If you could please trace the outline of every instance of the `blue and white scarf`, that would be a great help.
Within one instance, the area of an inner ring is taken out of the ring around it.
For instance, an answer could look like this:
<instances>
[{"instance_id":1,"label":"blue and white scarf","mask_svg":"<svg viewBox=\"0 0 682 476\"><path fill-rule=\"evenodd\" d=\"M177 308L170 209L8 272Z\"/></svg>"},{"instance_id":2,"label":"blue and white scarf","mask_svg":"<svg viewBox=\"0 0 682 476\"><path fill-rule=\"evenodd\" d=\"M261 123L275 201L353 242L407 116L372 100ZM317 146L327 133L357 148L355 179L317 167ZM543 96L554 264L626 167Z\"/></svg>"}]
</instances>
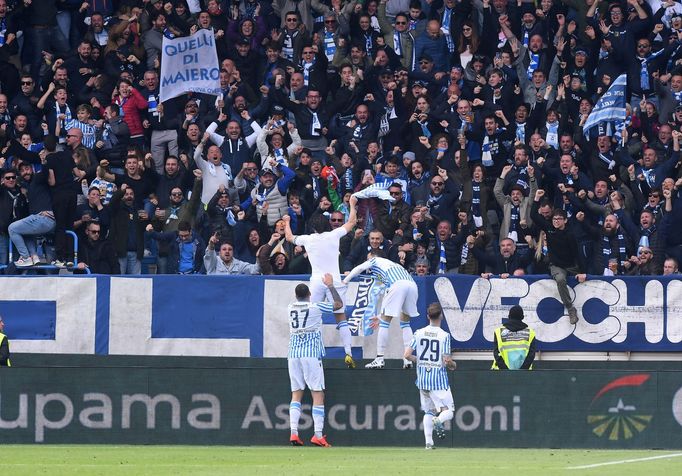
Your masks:
<instances>
[{"instance_id":1,"label":"blue and white scarf","mask_svg":"<svg viewBox=\"0 0 682 476\"><path fill-rule=\"evenodd\" d=\"M627 260L627 255L624 235L623 234L619 225L616 233L618 256L617 255L618 263L618 272L622 273L625 269L624 265ZM602 252L604 267L608 270L608 263L611 258L612 252L611 241L609 237L603 234L602 239Z\"/></svg>"}]
</instances>

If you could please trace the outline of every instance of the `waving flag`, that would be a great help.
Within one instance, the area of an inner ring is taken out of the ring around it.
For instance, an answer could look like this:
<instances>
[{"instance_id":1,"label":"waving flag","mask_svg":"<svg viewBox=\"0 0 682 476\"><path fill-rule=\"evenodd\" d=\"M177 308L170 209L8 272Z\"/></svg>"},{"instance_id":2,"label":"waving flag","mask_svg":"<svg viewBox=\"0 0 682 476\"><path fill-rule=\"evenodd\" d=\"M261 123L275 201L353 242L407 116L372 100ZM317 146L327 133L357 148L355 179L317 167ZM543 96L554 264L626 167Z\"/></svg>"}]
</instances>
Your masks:
<instances>
[{"instance_id":1,"label":"waving flag","mask_svg":"<svg viewBox=\"0 0 682 476\"><path fill-rule=\"evenodd\" d=\"M596 126L605 126L615 132L620 132L625 125L626 113L626 88L627 76L623 74L617 78L604 95L600 98L588 117L583 127L583 131L586 137L589 135L591 129Z\"/></svg>"}]
</instances>

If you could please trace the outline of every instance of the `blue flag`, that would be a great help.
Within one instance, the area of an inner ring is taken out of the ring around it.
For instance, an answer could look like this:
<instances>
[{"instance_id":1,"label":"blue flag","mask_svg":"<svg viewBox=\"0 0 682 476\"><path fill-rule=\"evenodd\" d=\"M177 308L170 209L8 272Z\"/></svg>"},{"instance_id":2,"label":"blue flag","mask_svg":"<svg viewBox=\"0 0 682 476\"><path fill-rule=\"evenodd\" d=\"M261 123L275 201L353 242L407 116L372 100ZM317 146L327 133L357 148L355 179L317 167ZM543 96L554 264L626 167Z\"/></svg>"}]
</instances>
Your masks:
<instances>
[{"instance_id":1,"label":"blue flag","mask_svg":"<svg viewBox=\"0 0 682 476\"><path fill-rule=\"evenodd\" d=\"M592 110L583 127L584 136L588 136L590 131L593 127L603 125L609 127L616 132L620 132L625 125L626 111L626 86L627 78L626 74L621 74L613 83L602 97L598 101ZM610 127L613 123L615 127Z\"/></svg>"}]
</instances>

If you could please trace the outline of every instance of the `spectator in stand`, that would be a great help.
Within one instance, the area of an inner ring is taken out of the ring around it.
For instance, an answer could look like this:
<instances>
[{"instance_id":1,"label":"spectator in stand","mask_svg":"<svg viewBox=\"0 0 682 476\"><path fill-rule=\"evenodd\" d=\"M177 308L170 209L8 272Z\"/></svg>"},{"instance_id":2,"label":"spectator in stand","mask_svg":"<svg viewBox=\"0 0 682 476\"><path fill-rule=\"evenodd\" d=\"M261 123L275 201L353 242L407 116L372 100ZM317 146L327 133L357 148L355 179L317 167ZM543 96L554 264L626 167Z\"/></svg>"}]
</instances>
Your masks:
<instances>
[{"instance_id":1,"label":"spectator in stand","mask_svg":"<svg viewBox=\"0 0 682 476\"><path fill-rule=\"evenodd\" d=\"M144 253L144 231L149 219L148 213L144 209L136 208L135 189L124 183L114 195L109 206L111 211L111 226L109 237L115 249L119 264L121 274L131 274L136 275L141 273L141 263Z\"/></svg>"},{"instance_id":2,"label":"spectator in stand","mask_svg":"<svg viewBox=\"0 0 682 476\"><path fill-rule=\"evenodd\" d=\"M224 242L220 244L219 254L216 253L215 248L219 241L219 237L216 232L209 240L204 256L204 264L207 274L228 274L232 275L237 274L244 274L251 275L260 274L260 266L258 262L251 264L238 260L233 255L233 247L230 243Z\"/></svg>"},{"instance_id":3,"label":"spectator in stand","mask_svg":"<svg viewBox=\"0 0 682 476\"><path fill-rule=\"evenodd\" d=\"M556 282L561 300L567 310L571 324L576 324L579 319L577 310L573 304L567 285L567 277L574 274L579 282L584 282L587 278L586 274L582 273L577 260L578 255L577 242L573 231L568 228L566 211L559 209L555 209L551 218L551 222L538 213L540 201L545 194L544 190L540 189L535 192L533 205L531 211L531 217L534 223L546 233L551 275Z\"/></svg>"},{"instance_id":4,"label":"spectator in stand","mask_svg":"<svg viewBox=\"0 0 682 476\"><path fill-rule=\"evenodd\" d=\"M17 169L1 170L0 179L0 265L7 265L10 242L8 232L9 225L14 222L25 217L28 213L28 204L25 195L21 193L18 180L19 174Z\"/></svg>"},{"instance_id":5,"label":"spectator in stand","mask_svg":"<svg viewBox=\"0 0 682 476\"><path fill-rule=\"evenodd\" d=\"M87 223L85 233L85 239L80 240L78 253L79 261L77 265L78 270L88 269L91 274L108 274L115 275L120 274L120 265L114 249L110 241L104 238L101 224L96 221L91 221Z\"/></svg>"}]
</instances>

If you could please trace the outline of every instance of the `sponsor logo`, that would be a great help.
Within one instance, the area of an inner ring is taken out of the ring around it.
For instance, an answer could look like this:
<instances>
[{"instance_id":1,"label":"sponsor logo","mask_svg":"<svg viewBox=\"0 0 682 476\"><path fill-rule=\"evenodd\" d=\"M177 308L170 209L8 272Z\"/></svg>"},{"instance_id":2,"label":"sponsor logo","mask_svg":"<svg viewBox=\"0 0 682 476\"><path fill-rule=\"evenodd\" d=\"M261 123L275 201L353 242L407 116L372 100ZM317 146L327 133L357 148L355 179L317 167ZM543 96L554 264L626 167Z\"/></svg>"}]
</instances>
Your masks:
<instances>
[{"instance_id":1,"label":"sponsor logo","mask_svg":"<svg viewBox=\"0 0 682 476\"><path fill-rule=\"evenodd\" d=\"M653 418L653 408L649 408L643 398L647 383L650 378L650 374L637 374L618 378L603 386L595 395L590 405L587 418L588 425L592 428L592 432L600 438L604 438L612 441L629 440L645 430Z\"/></svg>"}]
</instances>

